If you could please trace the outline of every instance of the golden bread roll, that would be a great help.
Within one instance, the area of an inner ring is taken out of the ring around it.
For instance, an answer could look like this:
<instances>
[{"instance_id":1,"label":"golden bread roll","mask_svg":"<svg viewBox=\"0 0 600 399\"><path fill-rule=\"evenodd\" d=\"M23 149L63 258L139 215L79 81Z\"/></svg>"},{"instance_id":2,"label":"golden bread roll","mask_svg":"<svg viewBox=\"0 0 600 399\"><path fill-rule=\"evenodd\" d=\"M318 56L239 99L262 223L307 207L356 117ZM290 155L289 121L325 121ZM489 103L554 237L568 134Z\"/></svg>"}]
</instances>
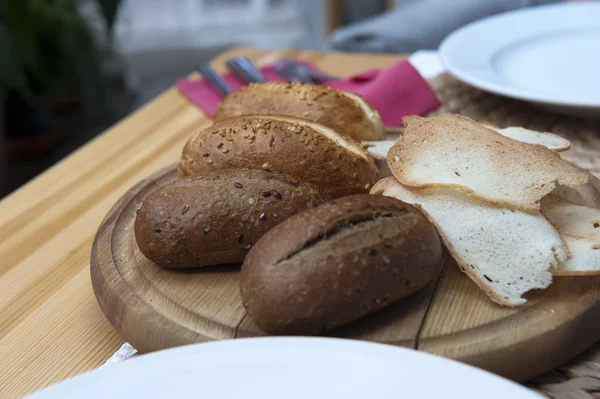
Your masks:
<instances>
[{"instance_id":1,"label":"golden bread roll","mask_svg":"<svg viewBox=\"0 0 600 399\"><path fill-rule=\"evenodd\" d=\"M373 160L359 143L347 138L324 126L301 119L274 115L269 117L261 116L238 117L219 122L201 131L189 139L182 152L179 168L180 178L201 176L215 171L253 169L261 169L281 173L298 182L309 184L320 190L324 197L333 198L365 192L377 181L377 169Z\"/></svg>"},{"instance_id":2,"label":"golden bread roll","mask_svg":"<svg viewBox=\"0 0 600 399\"><path fill-rule=\"evenodd\" d=\"M380 140L384 138L385 128L377 112L363 99L357 94L336 90L326 86L293 82L267 82L252 84L231 93L220 103L214 118L216 122L233 117L251 115L286 115L306 119L327 126L341 134L357 140Z\"/></svg>"}]
</instances>

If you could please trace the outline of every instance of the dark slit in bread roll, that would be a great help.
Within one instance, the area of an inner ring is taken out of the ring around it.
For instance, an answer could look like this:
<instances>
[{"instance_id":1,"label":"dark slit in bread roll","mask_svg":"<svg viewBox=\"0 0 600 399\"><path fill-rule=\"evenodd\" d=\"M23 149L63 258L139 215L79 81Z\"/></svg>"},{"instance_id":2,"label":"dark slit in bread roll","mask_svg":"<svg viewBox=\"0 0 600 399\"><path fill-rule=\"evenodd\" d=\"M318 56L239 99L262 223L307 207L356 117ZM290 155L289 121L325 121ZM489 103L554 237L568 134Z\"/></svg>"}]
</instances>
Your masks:
<instances>
[{"instance_id":1,"label":"dark slit in bread roll","mask_svg":"<svg viewBox=\"0 0 600 399\"><path fill-rule=\"evenodd\" d=\"M219 122L201 131L189 139L183 149L178 169L180 178L201 176L214 171L250 169L260 169L283 173L287 176L300 182L307 183L319 189L324 196L334 198L361 193L367 193L369 189L377 180L377 169L372 159L360 143L340 135L330 128L302 119L280 116L252 116L235 118Z\"/></svg>"},{"instance_id":2,"label":"dark slit in bread roll","mask_svg":"<svg viewBox=\"0 0 600 399\"><path fill-rule=\"evenodd\" d=\"M357 140L380 140L384 138L385 128L376 110L357 94L336 90L326 86L293 82L267 82L252 84L231 93L220 103L215 116L215 121L220 121L234 117L252 115L286 115L306 119L327 126L341 134Z\"/></svg>"},{"instance_id":3,"label":"dark slit in bread roll","mask_svg":"<svg viewBox=\"0 0 600 399\"><path fill-rule=\"evenodd\" d=\"M241 263L251 246L268 230L283 220L307 208L316 206L325 201L319 191L310 185L292 180L278 173L258 170L227 170L216 174L208 174L200 178L176 180L152 192L144 202L136 218L134 227L136 240L141 251L146 257L162 267L171 268L186 268L235 263Z\"/></svg>"},{"instance_id":4,"label":"dark slit in bread roll","mask_svg":"<svg viewBox=\"0 0 600 399\"><path fill-rule=\"evenodd\" d=\"M424 287L438 276L443 260L441 243L434 227L417 209L398 200L375 195L355 195L333 201L289 218L264 235L249 252L242 267L240 287L244 305L256 324L268 334L317 334L348 323L407 296Z\"/></svg>"}]
</instances>

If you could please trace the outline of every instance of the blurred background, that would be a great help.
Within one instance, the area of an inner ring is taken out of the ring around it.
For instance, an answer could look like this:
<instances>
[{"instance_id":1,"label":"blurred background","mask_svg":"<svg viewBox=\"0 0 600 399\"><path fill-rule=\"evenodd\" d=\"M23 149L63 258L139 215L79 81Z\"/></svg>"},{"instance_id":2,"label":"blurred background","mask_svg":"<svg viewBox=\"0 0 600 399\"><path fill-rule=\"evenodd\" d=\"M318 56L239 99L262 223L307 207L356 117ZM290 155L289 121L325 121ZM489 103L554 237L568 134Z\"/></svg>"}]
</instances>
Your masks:
<instances>
[{"instance_id":1,"label":"blurred background","mask_svg":"<svg viewBox=\"0 0 600 399\"><path fill-rule=\"evenodd\" d=\"M253 46L275 48L329 49L353 51L410 52L420 48L436 48L443 37L458 26L483 16L517 7L547 3L553 0L245 0L0 0L0 198L34 177L172 85L177 78L185 76L221 52L233 46ZM431 1L437 4L432 11Z\"/></svg>"},{"instance_id":2,"label":"blurred background","mask_svg":"<svg viewBox=\"0 0 600 399\"><path fill-rule=\"evenodd\" d=\"M0 197L9 193L40 173L167 88L178 78L186 75L221 52L233 46L247 45L274 48L322 48L325 37L337 27L379 14L396 5L394 1L264 0L0 0L0 141Z\"/></svg>"}]
</instances>

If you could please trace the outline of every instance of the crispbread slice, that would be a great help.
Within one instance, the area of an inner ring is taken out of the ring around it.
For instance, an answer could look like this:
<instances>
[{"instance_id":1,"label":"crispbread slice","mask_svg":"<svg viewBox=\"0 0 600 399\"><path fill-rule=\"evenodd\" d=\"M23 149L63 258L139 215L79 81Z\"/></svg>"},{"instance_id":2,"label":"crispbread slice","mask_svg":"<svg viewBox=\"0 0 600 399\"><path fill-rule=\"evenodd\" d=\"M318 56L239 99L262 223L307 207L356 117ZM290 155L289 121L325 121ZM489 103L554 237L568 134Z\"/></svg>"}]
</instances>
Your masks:
<instances>
[{"instance_id":1,"label":"crispbread slice","mask_svg":"<svg viewBox=\"0 0 600 399\"><path fill-rule=\"evenodd\" d=\"M557 228L560 234L586 238L600 245L600 210L584 206L577 205L554 196L549 196L543 199L541 209L542 214Z\"/></svg>"},{"instance_id":2,"label":"crispbread slice","mask_svg":"<svg viewBox=\"0 0 600 399\"><path fill-rule=\"evenodd\" d=\"M511 307L521 305L527 301L521 296L530 290L546 288L552 281L551 268L566 260L568 255L560 236L551 224L538 212L529 213L496 207L475 199L458 191L445 188L413 189L402 186L394 177L381 180L371 189L371 194L381 194L394 197L403 201L417 206L436 227L444 243L460 267L491 299L500 304Z\"/></svg>"},{"instance_id":3,"label":"crispbread slice","mask_svg":"<svg viewBox=\"0 0 600 399\"><path fill-rule=\"evenodd\" d=\"M387 160L387 154L396 141L394 140L382 140L380 141L362 141L361 144L365 147L367 151L374 159L381 160Z\"/></svg>"},{"instance_id":4,"label":"crispbread slice","mask_svg":"<svg viewBox=\"0 0 600 399\"><path fill-rule=\"evenodd\" d=\"M502 129L486 125L482 125L487 127L492 128L504 136L525 143L542 145L553 151L558 152L565 151L569 149L571 145L569 141L561 137L551 133L539 132L519 127L509 127ZM380 140L378 141L362 141L361 143L367 150L372 157L376 159L383 160L387 160L387 154L397 140Z\"/></svg>"},{"instance_id":5,"label":"crispbread slice","mask_svg":"<svg viewBox=\"0 0 600 399\"><path fill-rule=\"evenodd\" d=\"M568 150L571 146L569 141L557 135L546 132L540 132L520 127L508 127L501 129L494 128L496 131L506 137L525 143L542 145L556 152L560 152Z\"/></svg>"},{"instance_id":6,"label":"crispbread slice","mask_svg":"<svg viewBox=\"0 0 600 399\"><path fill-rule=\"evenodd\" d=\"M559 264L556 268L552 269L552 274L559 276L586 275L600 275L600 244L596 243L588 238L579 237L560 234L568 248L572 256L567 260Z\"/></svg>"},{"instance_id":7,"label":"crispbread slice","mask_svg":"<svg viewBox=\"0 0 600 399\"><path fill-rule=\"evenodd\" d=\"M550 195L542 200L541 212L558 230L571 253L571 258L557 266L552 272L556 275L600 274L600 210L593 208L577 205Z\"/></svg>"},{"instance_id":8,"label":"crispbread slice","mask_svg":"<svg viewBox=\"0 0 600 399\"><path fill-rule=\"evenodd\" d=\"M588 175L560 159L558 154L540 145L527 144L505 137L493 130L486 128L467 118L458 115L447 114L429 119L413 116L403 118L407 128L388 154L388 162L395 177L406 186L422 188L429 187L452 187L466 192L482 200L510 208L531 211L539 210L539 201L559 183L568 186L575 186L587 183Z\"/></svg>"}]
</instances>

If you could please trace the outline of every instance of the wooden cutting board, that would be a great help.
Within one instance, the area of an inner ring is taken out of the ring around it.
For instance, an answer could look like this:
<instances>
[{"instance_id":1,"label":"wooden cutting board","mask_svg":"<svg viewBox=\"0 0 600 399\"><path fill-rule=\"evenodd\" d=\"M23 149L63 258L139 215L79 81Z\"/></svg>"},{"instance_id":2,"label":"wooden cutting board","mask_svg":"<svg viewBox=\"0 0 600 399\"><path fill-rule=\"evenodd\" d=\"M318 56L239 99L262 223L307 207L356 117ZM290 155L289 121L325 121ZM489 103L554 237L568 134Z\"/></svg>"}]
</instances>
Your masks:
<instances>
[{"instance_id":1,"label":"wooden cutting board","mask_svg":"<svg viewBox=\"0 0 600 399\"><path fill-rule=\"evenodd\" d=\"M449 257L437 282L411 297L340 329L331 332L330 336L367 340L408 347L459 360L518 381L524 381L556 367L590 346L600 335L600 277L556 277L550 289L529 293L527 305L514 309L503 308L491 302L457 267ZM212 340L259 336L264 335L245 312L239 294L239 266L224 266L186 271L165 270L155 265L141 254L135 242L133 227L136 211L150 192L176 178L176 166L171 166L142 181L126 193L114 206L104 220L95 238L91 258L92 282L98 302L115 329L140 352L147 352L187 344ZM592 183L568 194L570 200L590 206L600 207L600 185L596 178Z\"/></svg>"}]
</instances>

